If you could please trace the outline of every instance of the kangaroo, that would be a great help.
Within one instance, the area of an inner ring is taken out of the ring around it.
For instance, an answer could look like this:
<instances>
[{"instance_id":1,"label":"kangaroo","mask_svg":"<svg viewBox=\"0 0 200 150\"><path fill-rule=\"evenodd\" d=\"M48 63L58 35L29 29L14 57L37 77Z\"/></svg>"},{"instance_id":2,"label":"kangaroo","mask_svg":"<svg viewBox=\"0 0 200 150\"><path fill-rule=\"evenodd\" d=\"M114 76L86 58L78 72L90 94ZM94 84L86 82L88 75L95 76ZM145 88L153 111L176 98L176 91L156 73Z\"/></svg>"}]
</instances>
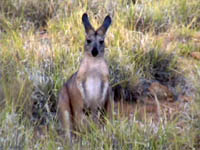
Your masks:
<instances>
[{"instance_id":1,"label":"kangaroo","mask_svg":"<svg viewBox=\"0 0 200 150\"><path fill-rule=\"evenodd\" d=\"M69 80L65 83L59 94L58 107L59 118L60 118L63 127L66 131L69 137L71 135L71 131L79 129L80 125L84 122L85 114L84 112L90 111L91 113L96 115L96 112L99 112L99 110L104 110L111 118L111 102L110 97L109 74L109 70L106 62L104 58L104 53L105 45L104 40L106 32L111 23L111 18L108 14L105 18L102 25L95 31L90 22L86 13L84 13L82 17L82 22L84 26L86 34L86 38L84 48L84 56L80 64L79 70L71 76Z\"/></svg>"}]
</instances>

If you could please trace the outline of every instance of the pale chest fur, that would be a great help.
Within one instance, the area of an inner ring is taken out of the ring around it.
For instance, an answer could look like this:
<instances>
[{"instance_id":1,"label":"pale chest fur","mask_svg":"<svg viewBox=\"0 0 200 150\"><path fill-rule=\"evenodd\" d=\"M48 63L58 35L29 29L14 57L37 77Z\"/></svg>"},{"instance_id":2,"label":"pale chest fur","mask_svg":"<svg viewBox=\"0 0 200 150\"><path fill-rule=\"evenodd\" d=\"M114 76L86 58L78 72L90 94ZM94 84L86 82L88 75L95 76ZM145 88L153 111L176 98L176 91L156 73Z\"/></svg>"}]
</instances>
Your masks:
<instances>
[{"instance_id":1,"label":"pale chest fur","mask_svg":"<svg viewBox=\"0 0 200 150\"><path fill-rule=\"evenodd\" d=\"M96 61L89 60L83 61L78 72L77 77L77 84L84 101L85 106L89 108L93 108L96 109L96 107L101 107L105 102L106 97L109 86L108 77L109 77L108 68L104 60L103 59L101 60L94 60Z\"/></svg>"}]
</instances>

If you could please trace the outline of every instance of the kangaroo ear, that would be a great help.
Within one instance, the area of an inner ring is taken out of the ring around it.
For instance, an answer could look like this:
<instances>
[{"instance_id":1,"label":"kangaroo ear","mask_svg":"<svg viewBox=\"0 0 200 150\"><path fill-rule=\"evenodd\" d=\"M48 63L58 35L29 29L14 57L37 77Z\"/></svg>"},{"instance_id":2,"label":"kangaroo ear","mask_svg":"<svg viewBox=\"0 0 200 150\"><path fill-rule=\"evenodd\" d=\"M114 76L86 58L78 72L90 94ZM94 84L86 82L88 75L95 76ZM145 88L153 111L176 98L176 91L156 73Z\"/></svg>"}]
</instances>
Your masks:
<instances>
[{"instance_id":1,"label":"kangaroo ear","mask_svg":"<svg viewBox=\"0 0 200 150\"><path fill-rule=\"evenodd\" d=\"M98 33L102 33L105 34L112 21L110 16L108 16L110 15L106 16L102 25L101 25L97 31Z\"/></svg>"},{"instance_id":2,"label":"kangaroo ear","mask_svg":"<svg viewBox=\"0 0 200 150\"><path fill-rule=\"evenodd\" d=\"M85 12L82 17L82 21L85 28L85 32L88 33L89 33L90 30L94 31L94 30L91 24L90 23L89 18L88 20L88 16Z\"/></svg>"}]
</instances>

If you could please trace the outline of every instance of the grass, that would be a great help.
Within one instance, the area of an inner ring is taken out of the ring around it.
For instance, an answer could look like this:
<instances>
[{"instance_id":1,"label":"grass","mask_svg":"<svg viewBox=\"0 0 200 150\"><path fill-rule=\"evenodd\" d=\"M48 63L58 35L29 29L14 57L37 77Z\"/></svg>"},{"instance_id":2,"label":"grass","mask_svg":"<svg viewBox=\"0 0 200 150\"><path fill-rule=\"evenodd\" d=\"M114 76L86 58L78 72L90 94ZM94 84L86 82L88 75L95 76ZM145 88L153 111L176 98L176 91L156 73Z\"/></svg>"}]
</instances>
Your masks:
<instances>
[{"instance_id":1,"label":"grass","mask_svg":"<svg viewBox=\"0 0 200 150\"><path fill-rule=\"evenodd\" d=\"M200 77L200 62L189 55L191 52L200 51L200 20L199 16L200 12L200 0L194 0L189 1L183 0L167 0L157 1L139 0L134 4L131 0L104 1L106 0L94 1L89 1L85 0L77 1L63 1L57 0L53 1L7 0L1 0L0 5L0 114L0 149L70 149L69 145L69 141L64 140L59 133L60 125L56 115L56 105L59 91L65 81L78 69L83 52L83 47L85 35L81 21L81 17L84 12L88 12L90 18L92 23L95 27L99 26L103 20L103 16L110 14L113 19L113 23L107 34L106 41L107 47L105 56L108 62L110 70L110 83L113 88L120 86L122 94L122 99L132 101L129 95L137 95L139 90L140 81L143 80L150 82L157 81L172 89L177 97L183 93L191 98L191 101L183 102L180 97L176 103L180 103L180 108L173 113L169 114L165 112L159 117L158 121L154 121L153 114L147 115L142 119L136 115L132 119L116 117L112 123L107 124L104 128L100 128L95 124L91 122L91 132L79 133L82 139L82 143L76 142L73 145L74 149L161 149L199 149L200 145L200 89L199 85ZM170 120L166 115L172 115Z\"/></svg>"}]
</instances>

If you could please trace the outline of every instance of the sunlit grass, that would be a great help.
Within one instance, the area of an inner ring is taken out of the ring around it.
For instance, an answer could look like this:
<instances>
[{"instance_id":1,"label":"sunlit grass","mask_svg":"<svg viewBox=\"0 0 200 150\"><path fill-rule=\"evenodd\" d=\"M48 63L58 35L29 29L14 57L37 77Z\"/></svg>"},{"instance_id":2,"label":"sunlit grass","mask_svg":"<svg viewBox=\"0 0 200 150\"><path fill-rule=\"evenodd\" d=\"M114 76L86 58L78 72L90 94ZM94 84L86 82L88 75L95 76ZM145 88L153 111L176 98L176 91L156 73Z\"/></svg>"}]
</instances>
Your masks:
<instances>
[{"instance_id":1,"label":"sunlit grass","mask_svg":"<svg viewBox=\"0 0 200 150\"><path fill-rule=\"evenodd\" d=\"M107 48L105 56L109 65L110 71L110 82L111 86L121 85L125 86L128 84L134 86L140 79L144 79L160 81L155 73L164 71L166 74L166 79L179 77L186 78L188 84L191 85L195 94L192 101L181 105L182 109L177 111L173 119L168 119L164 113L157 121L152 120L153 115L148 115L142 119L135 114L131 119L117 117L111 122L100 128L96 123L90 122L90 129L82 133L78 133L82 140L73 143L74 149L132 149L136 150L143 149L198 149L200 145L200 90L199 86L200 76L200 62L191 57L190 53L195 51L200 52L200 37L199 33L200 21L200 0L194 0L189 1L183 0L166 0L158 1L138 0L135 5L129 0L106 1L102 0L98 1L89 1L85 0L77 1L63 1L59 0L51 1L36 1L2 0L0 3L0 149L60 149L71 149L69 143L60 132L60 125L56 115L56 104L59 91L63 84L79 67L83 52L83 47L85 35L81 19L83 13L87 11L92 23L96 29L102 22L105 15L110 14L113 20L112 25L107 34L106 41ZM173 88L178 91L180 87L177 83ZM41 32L45 29L47 32L43 34Z\"/></svg>"}]
</instances>

